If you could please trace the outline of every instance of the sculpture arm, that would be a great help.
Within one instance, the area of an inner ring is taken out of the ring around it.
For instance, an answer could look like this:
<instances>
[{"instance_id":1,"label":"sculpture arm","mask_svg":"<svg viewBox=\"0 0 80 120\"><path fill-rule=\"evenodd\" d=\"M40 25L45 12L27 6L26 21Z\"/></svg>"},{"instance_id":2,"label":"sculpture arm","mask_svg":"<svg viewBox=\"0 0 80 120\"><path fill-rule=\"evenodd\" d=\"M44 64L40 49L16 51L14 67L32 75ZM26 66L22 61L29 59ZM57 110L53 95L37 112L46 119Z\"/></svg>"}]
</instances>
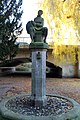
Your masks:
<instances>
[{"instance_id":1,"label":"sculpture arm","mask_svg":"<svg viewBox=\"0 0 80 120\"><path fill-rule=\"evenodd\" d=\"M31 21L32 25L35 27L43 27L43 23L39 22Z\"/></svg>"},{"instance_id":2,"label":"sculpture arm","mask_svg":"<svg viewBox=\"0 0 80 120\"><path fill-rule=\"evenodd\" d=\"M44 19L40 17L36 17L34 20L35 26L38 27L43 27L44 25Z\"/></svg>"}]
</instances>

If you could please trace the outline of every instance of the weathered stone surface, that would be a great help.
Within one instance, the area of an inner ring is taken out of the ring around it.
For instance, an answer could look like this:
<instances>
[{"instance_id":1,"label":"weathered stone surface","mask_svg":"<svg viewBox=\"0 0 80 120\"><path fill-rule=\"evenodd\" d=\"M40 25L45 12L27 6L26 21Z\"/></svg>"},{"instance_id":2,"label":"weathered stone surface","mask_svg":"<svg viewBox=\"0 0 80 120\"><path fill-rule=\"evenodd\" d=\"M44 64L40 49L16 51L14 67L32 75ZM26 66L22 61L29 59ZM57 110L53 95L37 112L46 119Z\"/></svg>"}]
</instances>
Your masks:
<instances>
[{"instance_id":1,"label":"weathered stone surface","mask_svg":"<svg viewBox=\"0 0 80 120\"><path fill-rule=\"evenodd\" d=\"M64 64L66 65L62 66L62 77L68 77L66 78L70 77L68 78L73 78L75 74L75 68L74 70L75 66L71 64Z\"/></svg>"},{"instance_id":2,"label":"weathered stone surface","mask_svg":"<svg viewBox=\"0 0 80 120\"><path fill-rule=\"evenodd\" d=\"M16 97L22 96L23 98L24 94L20 95L17 96L13 97L12 97L8 99L4 100L0 103L0 120L80 120L80 105L72 99L68 98L58 95L53 95L55 94L49 96L53 96L63 98L68 100L73 104L73 108L67 112L66 113L55 116L54 115L48 116L36 116L32 115L32 116L23 115L18 113L14 113L14 112L9 110L6 108L6 104L10 99L14 99Z\"/></svg>"},{"instance_id":3,"label":"weathered stone surface","mask_svg":"<svg viewBox=\"0 0 80 120\"><path fill-rule=\"evenodd\" d=\"M31 98L34 104L34 100L36 105L41 105L42 103L42 105L46 104L46 50L42 49L38 50L39 49L34 50L33 48L32 55L32 94Z\"/></svg>"}]
</instances>

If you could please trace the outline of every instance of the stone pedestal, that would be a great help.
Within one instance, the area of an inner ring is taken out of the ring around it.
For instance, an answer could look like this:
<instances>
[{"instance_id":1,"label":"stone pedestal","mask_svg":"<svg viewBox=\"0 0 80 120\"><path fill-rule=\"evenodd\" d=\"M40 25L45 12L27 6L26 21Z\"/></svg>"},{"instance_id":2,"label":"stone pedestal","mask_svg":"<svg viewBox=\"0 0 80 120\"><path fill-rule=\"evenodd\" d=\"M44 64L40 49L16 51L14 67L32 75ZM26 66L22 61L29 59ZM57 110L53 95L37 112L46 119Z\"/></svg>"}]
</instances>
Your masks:
<instances>
[{"instance_id":1,"label":"stone pedestal","mask_svg":"<svg viewBox=\"0 0 80 120\"><path fill-rule=\"evenodd\" d=\"M32 55L32 88L31 99L32 105L37 106L45 106L46 104L47 99L46 96L46 52L48 47L49 46L45 44L47 43L35 43L33 44L34 43L30 44L30 48L32 53L31 57Z\"/></svg>"}]
</instances>

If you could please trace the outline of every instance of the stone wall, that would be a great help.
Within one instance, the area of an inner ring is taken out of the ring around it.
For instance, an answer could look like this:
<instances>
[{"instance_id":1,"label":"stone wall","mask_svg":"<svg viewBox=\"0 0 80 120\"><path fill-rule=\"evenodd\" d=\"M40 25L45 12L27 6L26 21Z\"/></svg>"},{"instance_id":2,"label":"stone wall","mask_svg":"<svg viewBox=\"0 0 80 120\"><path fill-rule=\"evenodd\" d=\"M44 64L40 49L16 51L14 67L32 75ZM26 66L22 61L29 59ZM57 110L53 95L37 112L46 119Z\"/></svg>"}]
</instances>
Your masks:
<instances>
[{"instance_id":1,"label":"stone wall","mask_svg":"<svg viewBox=\"0 0 80 120\"><path fill-rule=\"evenodd\" d=\"M76 77L74 78L79 78L80 76L80 62L73 65L74 64L66 64L62 66L62 77L71 78Z\"/></svg>"}]
</instances>

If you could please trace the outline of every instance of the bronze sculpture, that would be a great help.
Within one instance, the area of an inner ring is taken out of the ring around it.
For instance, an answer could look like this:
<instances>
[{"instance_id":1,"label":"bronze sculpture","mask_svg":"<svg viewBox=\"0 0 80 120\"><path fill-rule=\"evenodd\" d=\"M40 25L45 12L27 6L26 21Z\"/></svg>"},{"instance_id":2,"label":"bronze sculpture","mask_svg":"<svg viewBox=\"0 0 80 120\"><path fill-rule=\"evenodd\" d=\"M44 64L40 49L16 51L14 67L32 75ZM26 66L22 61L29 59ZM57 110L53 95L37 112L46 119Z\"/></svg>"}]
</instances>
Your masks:
<instances>
[{"instance_id":1,"label":"bronze sculpture","mask_svg":"<svg viewBox=\"0 0 80 120\"><path fill-rule=\"evenodd\" d=\"M31 40L35 42L38 42L38 38L43 39L42 40L42 42L46 43L46 39L48 32L48 31L47 27L44 27L44 19L40 16L44 13L42 12L44 11L40 10L39 9L37 17L33 19L35 20L33 21L29 21L26 25L26 29L28 34L30 34ZM38 34L38 37L37 36Z\"/></svg>"}]
</instances>

